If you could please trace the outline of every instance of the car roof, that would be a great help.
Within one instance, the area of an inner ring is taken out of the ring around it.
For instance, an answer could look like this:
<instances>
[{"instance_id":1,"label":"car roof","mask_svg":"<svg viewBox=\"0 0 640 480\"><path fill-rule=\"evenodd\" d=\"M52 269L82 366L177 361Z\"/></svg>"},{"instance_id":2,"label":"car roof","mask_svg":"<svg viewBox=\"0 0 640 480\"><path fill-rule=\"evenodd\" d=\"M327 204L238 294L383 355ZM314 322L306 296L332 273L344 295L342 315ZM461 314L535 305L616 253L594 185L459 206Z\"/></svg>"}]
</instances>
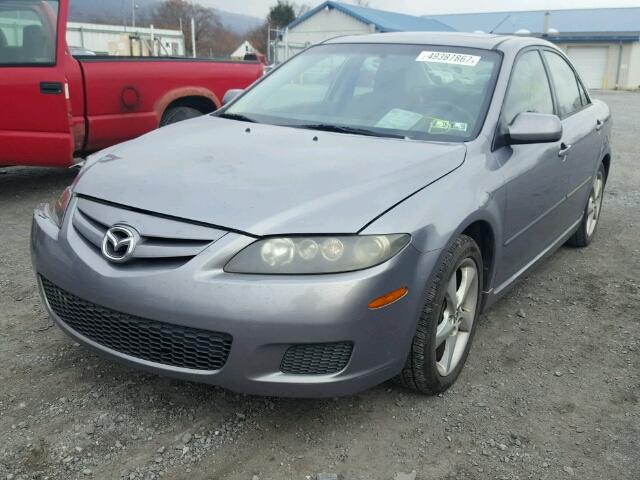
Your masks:
<instances>
[{"instance_id":1,"label":"car roof","mask_svg":"<svg viewBox=\"0 0 640 480\"><path fill-rule=\"evenodd\" d=\"M478 33L448 32L393 32L362 35L355 35L336 37L324 42L333 44L346 43L369 43L433 45L462 47L504 51L509 50L518 50L529 45L543 45L556 48L552 43L540 38Z\"/></svg>"}]
</instances>

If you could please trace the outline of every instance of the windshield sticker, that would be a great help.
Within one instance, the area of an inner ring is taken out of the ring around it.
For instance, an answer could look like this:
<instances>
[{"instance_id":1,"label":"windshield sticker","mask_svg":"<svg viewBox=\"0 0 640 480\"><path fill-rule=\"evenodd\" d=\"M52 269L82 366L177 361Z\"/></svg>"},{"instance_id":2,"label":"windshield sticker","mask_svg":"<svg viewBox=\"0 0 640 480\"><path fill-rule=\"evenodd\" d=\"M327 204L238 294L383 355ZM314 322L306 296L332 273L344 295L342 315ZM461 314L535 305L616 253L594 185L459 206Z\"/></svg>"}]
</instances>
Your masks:
<instances>
[{"instance_id":1,"label":"windshield sticker","mask_svg":"<svg viewBox=\"0 0 640 480\"><path fill-rule=\"evenodd\" d=\"M470 66L475 67L481 59L481 56L463 54L448 52L444 52L422 51L415 60L418 62L440 63L464 66Z\"/></svg>"},{"instance_id":2,"label":"windshield sticker","mask_svg":"<svg viewBox=\"0 0 640 480\"><path fill-rule=\"evenodd\" d=\"M399 130L410 130L418 124L424 117L424 116L418 113L396 108L389 111L376 125L375 127Z\"/></svg>"},{"instance_id":3,"label":"windshield sticker","mask_svg":"<svg viewBox=\"0 0 640 480\"><path fill-rule=\"evenodd\" d=\"M448 120L436 118L432 118L432 120L429 126L428 131L429 134L441 134L451 132L466 132L468 128L468 124L465 122L453 122Z\"/></svg>"}]
</instances>

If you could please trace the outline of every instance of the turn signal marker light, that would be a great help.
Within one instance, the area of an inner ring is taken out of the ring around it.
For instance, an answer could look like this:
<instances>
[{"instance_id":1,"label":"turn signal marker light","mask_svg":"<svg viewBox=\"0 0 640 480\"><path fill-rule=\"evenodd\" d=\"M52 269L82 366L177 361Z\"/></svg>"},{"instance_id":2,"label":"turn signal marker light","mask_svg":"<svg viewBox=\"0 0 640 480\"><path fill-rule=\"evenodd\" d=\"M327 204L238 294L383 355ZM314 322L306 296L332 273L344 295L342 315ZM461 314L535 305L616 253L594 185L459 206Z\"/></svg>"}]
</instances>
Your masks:
<instances>
[{"instance_id":1,"label":"turn signal marker light","mask_svg":"<svg viewBox=\"0 0 640 480\"><path fill-rule=\"evenodd\" d=\"M401 287L377 298L368 303L368 309L379 309L387 306L399 300L405 296L408 292L408 287Z\"/></svg>"}]
</instances>

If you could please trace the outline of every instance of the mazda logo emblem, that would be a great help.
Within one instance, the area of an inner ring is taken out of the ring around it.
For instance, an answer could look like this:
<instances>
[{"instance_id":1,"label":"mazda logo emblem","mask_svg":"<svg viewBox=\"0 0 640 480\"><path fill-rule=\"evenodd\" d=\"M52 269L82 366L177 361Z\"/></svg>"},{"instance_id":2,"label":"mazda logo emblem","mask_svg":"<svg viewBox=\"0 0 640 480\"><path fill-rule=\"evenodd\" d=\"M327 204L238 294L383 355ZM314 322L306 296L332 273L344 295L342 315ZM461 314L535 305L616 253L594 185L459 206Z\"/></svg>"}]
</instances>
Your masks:
<instances>
[{"instance_id":1,"label":"mazda logo emblem","mask_svg":"<svg viewBox=\"0 0 640 480\"><path fill-rule=\"evenodd\" d=\"M120 263L125 262L131 258L135 249L137 243L140 237L137 231L131 227L124 225L113 225L106 233L102 243L102 253L105 258L111 262Z\"/></svg>"}]
</instances>

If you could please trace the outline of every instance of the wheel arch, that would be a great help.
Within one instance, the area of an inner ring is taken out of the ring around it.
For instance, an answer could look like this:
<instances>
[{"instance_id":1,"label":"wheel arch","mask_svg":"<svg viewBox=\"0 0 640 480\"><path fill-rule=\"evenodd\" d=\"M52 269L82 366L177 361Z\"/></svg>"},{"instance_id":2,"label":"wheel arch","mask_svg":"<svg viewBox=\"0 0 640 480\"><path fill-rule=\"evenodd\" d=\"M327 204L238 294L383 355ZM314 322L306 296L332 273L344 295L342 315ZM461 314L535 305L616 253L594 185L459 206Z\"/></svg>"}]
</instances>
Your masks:
<instances>
[{"instance_id":1,"label":"wheel arch","mask_svg":"<svg viewBox=\"0 0 640 480\"><path fill-rule=\"evenodd\" d=\"M603 158L601 163L603 164L605 171L605 180L608 179L609 175L611 159L611 157L610 153L606 153Z\"/></svg>"},{"instance_id":2,"label":"wheel arch","mask_svg":"<svg viewBox=\"0 0 640 480\"><path fill-rule=\"evenodd\" d=\"M212 112L219 108L221 103L215 94L206 88L198 87L189 87L170 91L161 97L156 103L154 108L157 118L159 124L165 113L171 108L179 106L184 106L194 108L202 112L203 114Z\"/></svg>"},{"instance_id":3,"label":"wheel arch","mask_svg":"<svg viewBox=\"0 0 640 480\"><path fill-rule=\"evenodd\" d=\"M495 269L496 251L496 235L494 229L489 221L483 220L475 220L464 228L461 233L470 237L474 240L480 249L483 262L483 289L487 291L487 286L491 284Z\"/></svg>"}]
</instances>

